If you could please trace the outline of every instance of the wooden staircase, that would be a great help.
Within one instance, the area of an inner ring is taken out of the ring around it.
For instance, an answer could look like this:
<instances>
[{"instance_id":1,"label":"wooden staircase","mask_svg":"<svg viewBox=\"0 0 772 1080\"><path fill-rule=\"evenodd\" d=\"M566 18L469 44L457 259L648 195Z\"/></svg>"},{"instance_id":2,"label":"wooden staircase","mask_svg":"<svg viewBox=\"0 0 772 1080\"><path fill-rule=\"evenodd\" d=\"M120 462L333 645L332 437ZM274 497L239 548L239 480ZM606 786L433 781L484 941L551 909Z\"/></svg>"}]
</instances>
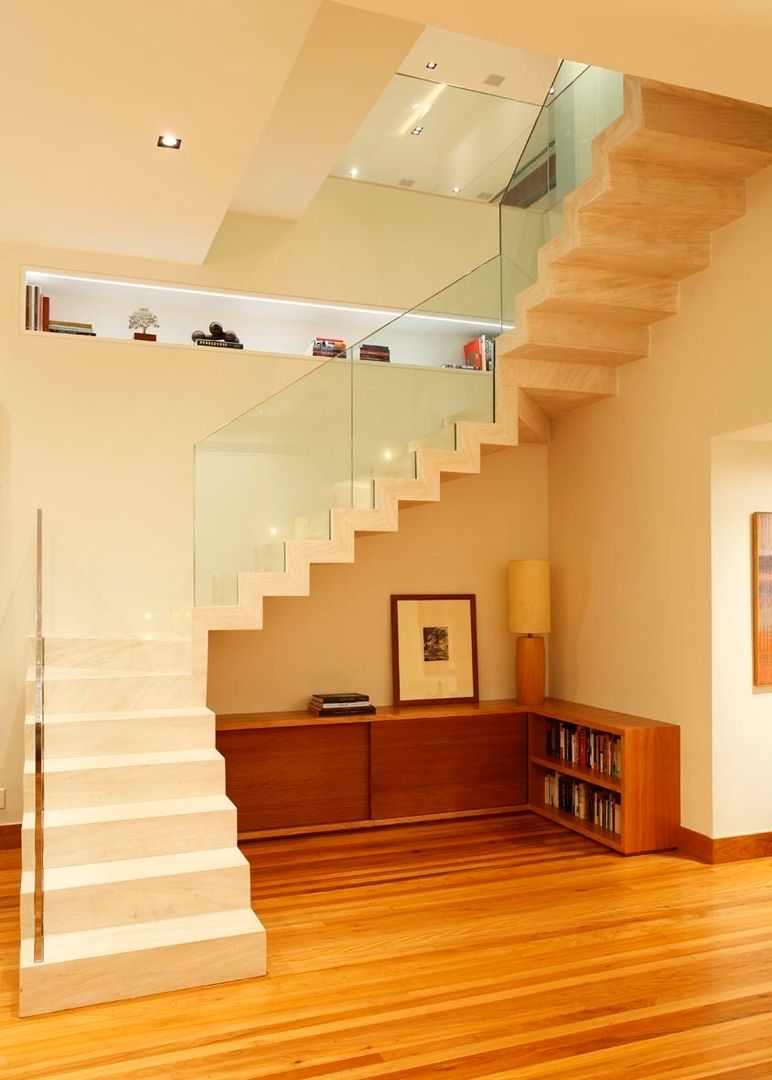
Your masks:
<instances>
[{"instance_id":1,"label":"wooden staircase","mask_svg":"<svg viewBox=\"0 0 772 1080\"><path fill-rule=\"evenodd\" d=\"M332 507L330 540L287 540L285 572L239 574L237 607L195 608L191 643L48 642L45 846L46 952L42 965L32 961L33 787L34 738L28 733L22 902L21 1011L26 1014L264 973L264 934L249 906L249 873L235 846L235 811L224 795L222 760L214 749L214 717L205 709L208 632L213 629L257 629L263 626L263 597L308 595L312 563L354 561L356 534L397 530L400 505L438 501L442 478L479 472L482 454L523 442L547 442L552 417L617 393L617 367L648 355L650 324L678 313L679 281L711 265L710 233L744 214L746 179L772 162L772 109L627 77L624 114L593 142L593 176L565 199L565 230L540 250L538 282L517 297L516 328L497 341L496 422L456 421L454 450L426 444L415 450L416 478L382 477L374 481L374 508Z\"/></svg>"}]
</instances>

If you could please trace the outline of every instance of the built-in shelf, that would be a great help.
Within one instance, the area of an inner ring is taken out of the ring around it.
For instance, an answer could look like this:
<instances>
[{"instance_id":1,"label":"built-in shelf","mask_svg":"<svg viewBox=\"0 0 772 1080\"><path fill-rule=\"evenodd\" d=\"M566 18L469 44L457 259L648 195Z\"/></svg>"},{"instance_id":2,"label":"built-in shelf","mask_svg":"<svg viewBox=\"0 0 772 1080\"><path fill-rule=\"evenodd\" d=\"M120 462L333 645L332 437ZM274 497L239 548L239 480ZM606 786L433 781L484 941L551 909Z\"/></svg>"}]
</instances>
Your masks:
<instances>
[{"instance_id":1,"label":"built-in shelf","mask_svg":"<svg viewBox=\"0 0 772 1080\"><path fill-rule=\"evenodd\" d=\"M557 757L532 755L531 762L542 767L551 772L559 772L567 776L616 792L621 793L622 787L621 781L598 771L570 764Z\"/></svg>"},{"instance_id":2,"label":"built-in shelf","mask_svg":"<svg viewBox=\"0 0 772 1080\"><path fill-rule=\"evenodd\" d=\"M314 336L342 338L350 347L365 340L390 346L392 363L410 366L431 367L463 363L463 344L484 333L494 337L502 330L499 323L488 318L425 310L403 313L398 310L308 299L235 292L158 282L108 278L43 268L25 268L22 279L20 325L24 329L24 284L38 285L50 299L50 318L92 324L97 336L86 340L128 341L149 348L165 344L193 346L190 335L196 330L206 331L213 320L236 332L246 352L310 357ZM136 341L128 327L129 313L142 306L152 309L160 323L156 342ZM232 350L217 350L232 356Z\"/></svg>"}]
</instances>

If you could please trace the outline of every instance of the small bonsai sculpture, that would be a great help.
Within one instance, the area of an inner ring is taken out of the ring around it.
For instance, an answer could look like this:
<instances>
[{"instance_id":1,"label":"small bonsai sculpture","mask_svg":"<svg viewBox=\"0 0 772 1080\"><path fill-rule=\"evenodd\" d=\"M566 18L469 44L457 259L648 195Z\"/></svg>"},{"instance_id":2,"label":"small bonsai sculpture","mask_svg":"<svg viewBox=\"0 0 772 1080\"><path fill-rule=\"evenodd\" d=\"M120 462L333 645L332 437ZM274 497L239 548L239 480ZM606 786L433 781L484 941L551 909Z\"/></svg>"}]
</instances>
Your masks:
<instances>
[{"instance_id":1,"label":"small bonsai sculpture","mask_svg":"<svg viewBox=\"0 0 772 1080\"><path fill-rule=\"evenodd\" d=\"M130 315L128 325L130 329L135 330L134 338L142 340L156 340L156 335L148 333L150 326L160 330L160 325L155 314L150 311L148 307L140 307Z\"/></svg>"}]
</instances>

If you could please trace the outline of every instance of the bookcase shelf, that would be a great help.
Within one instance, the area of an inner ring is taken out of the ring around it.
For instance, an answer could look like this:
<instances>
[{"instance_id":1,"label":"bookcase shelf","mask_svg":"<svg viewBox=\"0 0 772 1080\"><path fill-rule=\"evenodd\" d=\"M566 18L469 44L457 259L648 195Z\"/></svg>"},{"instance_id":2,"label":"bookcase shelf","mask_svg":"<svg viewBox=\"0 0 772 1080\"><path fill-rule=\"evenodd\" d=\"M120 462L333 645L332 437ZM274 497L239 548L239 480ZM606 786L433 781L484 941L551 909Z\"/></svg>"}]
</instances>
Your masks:
<instances>
[{"instance_id":1,"label":"bookcase shelf","mask_svg":"<svg viewBox=\"0 0 772 1080\"><path fill-rule=\"evenodd\" d=\"M676 846L680 809L679 778L679 730L677 726L579 705L548 700L529 715L529 802L532 809L543 816L624 854L633 854L669 849ZM581 730L619 739L620 760L619 778L548 753L548 727L555 722L564 724L567 734ZM545 795L545 776L563 777L587 785L586 795L595 789L604 795L620 798L620 833L613 832L589 820L547 803Z\"/></svg>"}]
</instances>

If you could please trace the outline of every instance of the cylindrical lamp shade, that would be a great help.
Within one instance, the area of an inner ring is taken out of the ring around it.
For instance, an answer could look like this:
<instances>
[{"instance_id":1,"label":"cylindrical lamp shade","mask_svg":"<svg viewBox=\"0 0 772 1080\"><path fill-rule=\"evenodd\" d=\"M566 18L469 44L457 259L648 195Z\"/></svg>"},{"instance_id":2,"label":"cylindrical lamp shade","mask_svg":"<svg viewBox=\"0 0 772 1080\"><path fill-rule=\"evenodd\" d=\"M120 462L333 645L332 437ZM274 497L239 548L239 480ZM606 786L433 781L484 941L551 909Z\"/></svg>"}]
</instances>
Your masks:
<instances>
[{"instance_id":1,"label":"cylindrical lamp shade","mask_svg":"<svg viewBox=\"0 0 772 1080\"><path fill-rule=\"evenodd\" d=\"M511 632L521 634L542 634L550 632L550 591L549 562L545 560L518 560L510 562L508 567L509 587L509 628Z\"/></svg>"}]
</instances>

